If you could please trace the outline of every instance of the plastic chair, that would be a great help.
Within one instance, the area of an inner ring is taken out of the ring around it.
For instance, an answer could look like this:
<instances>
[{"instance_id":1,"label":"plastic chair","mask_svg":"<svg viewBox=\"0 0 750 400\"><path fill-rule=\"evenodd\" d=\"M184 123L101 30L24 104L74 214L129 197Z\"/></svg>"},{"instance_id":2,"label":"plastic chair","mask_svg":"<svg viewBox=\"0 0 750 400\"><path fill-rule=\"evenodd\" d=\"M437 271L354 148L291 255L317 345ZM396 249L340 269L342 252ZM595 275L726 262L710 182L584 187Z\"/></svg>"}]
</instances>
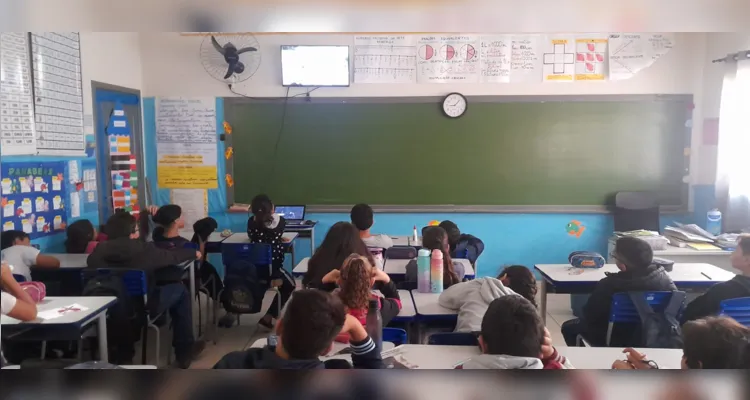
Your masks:
<instances>
[{"instance_id":1,"label":"plastic chair","mask_svg":"<svg viewBox=\"0 0 750 400\"><path fill-rule=\"evenodd\" d=\"M615 324L640 324L641 320L640 316L628 293L616 293L613 297L610 310L610 315L606 338L606 345L610 346L613 331ZM669 303L673 294L683 292L667 292L659 291L657 292L644 292L642 293L648 304L652 307L655 312L662 313Z\"/></svg>"},{"instance_id":2,"label":"plastic chair","mask_svg":"<svg viewBox=\"0 0 750 400\"><path fill-rule=\"evenodd\" d=\"M413 259L417 257L417 248L410 246L394 246L396 247L391 247L385 250L385 259Z\"/></svg>"},{"instance_id":3,"label":"plastic chair","mask_svg":"<svg viewBox=\"0 0 750 400\"><path fill-rule=\"evenodd\" d=\"M473 333L461 332L447 332L445 333L435 333L429 336L428 341L428 345L464 346L478 346L479 344L477 335Z\"/></svg>"},{"instance_id":4,"label":"plastic chair","mask_svg":"<svg viewBox=\"0 0 750 400\"><path fill-rule=\"evenodd\" d=\"M205 296L212 301L211 307L207 307L207 314L212 314L214 315L207 315L206 324L206 331L208 331L209 321L213 321L214 328L216 327L217 323L217 308L216 299L211 297L211 293L216 293L216 284L213 274L205 283L201 278L201 270L207 257L207 254L202 254L202 259L195 261L194 270L195 268L196 290L196 297L198 305L198 315L199 319L198 324L199 329L198 336L202 335L203 322L202 324L202 307L200 297L201 292L207 295ZM191 243L184 244L186 248L191 248L199 250L201 244L191 241ZM218 331L215 329L214 330L213 341L215 345L217 341ZM193 240L198 240L195 234ZM209 290L210 286L213 290Z\"/></svg>"},{"instance_id":5,"label":"plastic chair","mask_svg":"<svg viewBox=\"0 0 750 400\"><path fill-rule=\"evenodd\" d=\"M659 205L657 193L652 192L618 192L615 197L614 224L614 231L621 232L643 229L654 231L659 231Z\"/></svg>"},{"instance_id":6,"label":"plastic chair","mask_svg":"<svg viewBox=\"0 0 750 400\"><path fill-rule=\"evenodd\" d=\"M745 297L743 298L738 298L725 300L720 303L720 314L718 315L731 317L739 323L750 328L750 297Z\"/></svg>"},{"instance_id":7,"label":"plastic chair","mask_svg":"<svg viewBox=\"0 0 750 400\"><path fill-rule=\"evenodd\" d=\"M234 261L241 260L249 261L259 270L265 265L268 269L268 279L265 283L269 283L273 273L272 256L272 249L270 245L261 243L241 244L230 244L224 243L222 246L222 256L225 267L229 268ZM281 301L278 301L278 315L281 316ZM278 297L280 293L277 288L270 288L275 292ZM237 324L240 325L240 316L238 313L237 318ZM218 313L218 301L215 309L215 313ZM220 299L223 290L217 295Z\"/></svg>"},{"instance_id":8,"label":"plastic chair","mask_svg":"<svg viewBox=\"0 0 750 400\"><path fill-rule=\"evenodd\" d=\"M404 329L394 328L383 328L383 334L382 338L383 342L392 342L395 346L399 346L408 343L407 333Z\"/></svg>"}]
</instances>

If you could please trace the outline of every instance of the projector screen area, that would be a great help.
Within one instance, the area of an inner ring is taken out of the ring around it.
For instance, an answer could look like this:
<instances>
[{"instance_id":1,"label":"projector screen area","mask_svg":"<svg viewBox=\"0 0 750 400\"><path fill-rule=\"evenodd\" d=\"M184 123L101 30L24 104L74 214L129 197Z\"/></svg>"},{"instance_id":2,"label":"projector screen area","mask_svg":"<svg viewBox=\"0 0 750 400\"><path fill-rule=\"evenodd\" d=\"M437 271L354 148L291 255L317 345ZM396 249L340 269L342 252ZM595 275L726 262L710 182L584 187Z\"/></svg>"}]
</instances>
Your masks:
<instances>
[{"instance_id":1,"label":"projector screen area","mask_svg":"<svg viewBox=\"0 0 750 400\"><path fill-rule=\"evenodd\" d=\"M329 86L350 86L349 55L349 46L296 46L286 45L281 47L282 86L306 86L310 87Z\"/></svg>"}]
</instances>

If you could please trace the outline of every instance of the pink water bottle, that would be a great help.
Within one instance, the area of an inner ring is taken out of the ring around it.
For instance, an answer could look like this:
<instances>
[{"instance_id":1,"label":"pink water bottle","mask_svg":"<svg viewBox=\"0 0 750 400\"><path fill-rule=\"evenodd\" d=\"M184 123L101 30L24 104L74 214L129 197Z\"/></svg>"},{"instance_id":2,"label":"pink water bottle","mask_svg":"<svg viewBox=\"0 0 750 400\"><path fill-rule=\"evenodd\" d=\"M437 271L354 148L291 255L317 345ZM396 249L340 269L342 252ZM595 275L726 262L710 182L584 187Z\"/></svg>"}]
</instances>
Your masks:
<instances>
[{"instance_id":1,"label":"pink water bottle","mask_svg":"<svg viewBox=\"0 0 750 400\"><path fill-rule=\"evenodd\" d=\"M443 293L443 275L444 271L443 262L443 253L439 250L436 249L432 251L430 266L431 293Z\"/></svg>"}]
</instances>

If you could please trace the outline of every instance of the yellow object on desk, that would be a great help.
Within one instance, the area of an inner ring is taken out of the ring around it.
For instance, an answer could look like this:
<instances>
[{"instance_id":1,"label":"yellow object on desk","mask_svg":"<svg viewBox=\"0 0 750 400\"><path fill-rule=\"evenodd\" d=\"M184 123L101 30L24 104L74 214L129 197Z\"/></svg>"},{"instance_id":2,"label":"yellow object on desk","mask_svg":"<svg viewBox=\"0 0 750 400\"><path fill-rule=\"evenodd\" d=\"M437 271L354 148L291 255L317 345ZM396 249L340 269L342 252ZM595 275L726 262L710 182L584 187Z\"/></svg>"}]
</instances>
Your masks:
<instances>
[{"instance_id":1,"label":"yellow object on desk","mask_svg":"<svg viewBox=\"0 0 750 400\"><path fill-rule=\"evenodd\" d=\"M712 244L708 243L687 243L688 246L693 249L698 250L721 250L720 248Z\"/></svg>"}]
</instances>

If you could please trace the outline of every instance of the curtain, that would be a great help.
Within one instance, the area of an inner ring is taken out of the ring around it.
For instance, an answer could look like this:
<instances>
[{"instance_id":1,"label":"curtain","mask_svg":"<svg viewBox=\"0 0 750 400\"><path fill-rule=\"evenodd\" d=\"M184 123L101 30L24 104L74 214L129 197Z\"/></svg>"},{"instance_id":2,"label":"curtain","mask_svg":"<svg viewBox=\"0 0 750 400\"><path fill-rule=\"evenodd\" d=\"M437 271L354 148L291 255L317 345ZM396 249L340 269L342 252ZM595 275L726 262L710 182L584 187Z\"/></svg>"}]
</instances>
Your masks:
<instances>
[{"instance_id":1,"label":"curtain","mask_svg":"<svg viewBox=\"0 0 750 400\"><path fill-rule=\"evenodd\" d=\"M750 52L741 52L732 60L726 63L727 68L722 88L720 111L716 196L719 206L723 213L724 232L732 232L750 228Z\"/></svg>"}]
</instances>

